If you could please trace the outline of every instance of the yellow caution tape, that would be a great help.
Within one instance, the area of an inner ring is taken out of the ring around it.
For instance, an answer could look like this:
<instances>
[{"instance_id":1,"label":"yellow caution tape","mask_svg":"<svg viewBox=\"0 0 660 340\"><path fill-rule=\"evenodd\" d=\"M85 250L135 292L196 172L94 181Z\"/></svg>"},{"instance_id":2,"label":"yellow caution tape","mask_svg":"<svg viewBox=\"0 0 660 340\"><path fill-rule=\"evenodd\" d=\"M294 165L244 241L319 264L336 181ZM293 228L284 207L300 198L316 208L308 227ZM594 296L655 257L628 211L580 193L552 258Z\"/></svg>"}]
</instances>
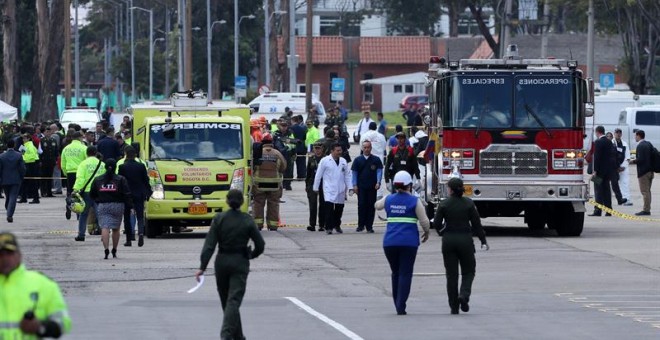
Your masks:
<instances>
[{"instance_id":1,"label":"yellow caution tape","mask_svg":"<svg viewBox=\"0 0 660 340\"><path fill-rule=\"evenodd\" d=\"M631 215L623 213L617 211L607 207L599 203L592 199L591 198L588 202L606 213L608 213L613 216L628 220L636 221L649 222L660 222L660 219L656 219L650 218Z\"/></svg>"}]
</instances>

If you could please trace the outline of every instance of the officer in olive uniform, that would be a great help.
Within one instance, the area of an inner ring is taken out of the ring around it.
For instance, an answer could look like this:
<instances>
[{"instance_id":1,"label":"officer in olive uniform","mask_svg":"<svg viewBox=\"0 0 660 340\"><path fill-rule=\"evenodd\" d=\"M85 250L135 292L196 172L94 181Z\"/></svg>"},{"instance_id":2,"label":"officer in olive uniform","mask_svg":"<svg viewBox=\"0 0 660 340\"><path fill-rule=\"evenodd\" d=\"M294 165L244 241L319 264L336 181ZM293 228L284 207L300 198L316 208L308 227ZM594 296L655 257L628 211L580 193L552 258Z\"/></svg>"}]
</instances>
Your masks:
<instances>
[{"instance_id":1,"label":"officer in olive uniform","mask_svg":"<svg viewBox=\"0 0 660 340\"><path fill-rule=\"evenodd\" d=\"M463 181L458 178L451 178L448 183L450 197L439 204L434 219L434 227L442 239L442 251L446 273L448 300L452 314L459 314L459 308L464 312L468 312L471 288L475 275L476 260L474 255L475 251L472 234L477 235L481 242L481 248L485 250L489 249L476 206L472 200L463 196L464 190ZM461 268L462 280L459 293L458 282L459 264Z\"/></svg>"},{"instance_id":2,"label":"officer in olive uniform","mask_svg":"<svg viewBox=\"0 0 660 340\"><path fill-rule=\"evenodd\" d=\"M202 250L200 267L195 276L199 282L199 277L203 274L217 246L219 250L215 262L215 272L217 288L219 293L224 314L221 332L221 339L244 339L239 309L245 293L250 264L249 260L257 257L264 252L265 243L252 217L239 209L243 204L243 196L240 191L233 189L227 193L227 202L231 209L225 212L216 215L213 220ZM247 245L251 239L256 249L252 250Z\"/></svg>"},{"instance_id":3,"label":"officer in olive uniform","mask_svg":"<svg viewBox=\"0 0 660 340\"><path fill-rule=\"evenodd\" d=\"M57 141L53 136L53 131L51 131L50 127L46 127L45 131L45 135L41 140L42 153L40 158L41 162L41 175L44 179L41 180L41 195L44 197L54 197L52 192L53 176L54 170L59 154L59 145Z\"/></svg>"},{"instance_id":4,"label":"officer in olive uniform","mask_svg":"<svg viewBox=\"0 0 660 340\"><path fill-rule=\"evenodd\" d=\"M384 170L385 180L390 182L398 171L407 171L412 177L414 176L418 181L421 178L417 158L412 147L406 145L406 135L402 132L400 132L395 135L398 143L398 145L392 148L387 156Z\"/></svg>"},{"instance_id":5,"label":"officer in olive uniform","mask_svg":"<svg viewBox=\"0 0 660 340\"><path fill-rule=\"evenodd\" d=\"M313 183L318 167L318 165L324 156L324 146L323 142L319 140L313 144L313 154L309 156L307 164L307 169L305 181L306 183L306 191L308 200L309 212L309 225L306 230L312 231L316 230L317 213L318 213L319 231L325 231L325 215L323 191L313 192Z\"/></svg>"},{"instance_id":6,"label":"officer in olive uniform","mask_svg":"<svg viewBox=\"0 0 660 340\"><path fill-rule=\"evenodd\" d=\"M255 164L253 174L253 215L256 223L260 231L263 227L264 221L264 209L267 203L266 223L269 230L277 230L279 222L279 201L282 196L282 173L286 170L287 162L280 152L273 147L273 140L271 134L264 134L262 141L262 150L261 157L255 160Z\"/></svg>"}]
</instances>

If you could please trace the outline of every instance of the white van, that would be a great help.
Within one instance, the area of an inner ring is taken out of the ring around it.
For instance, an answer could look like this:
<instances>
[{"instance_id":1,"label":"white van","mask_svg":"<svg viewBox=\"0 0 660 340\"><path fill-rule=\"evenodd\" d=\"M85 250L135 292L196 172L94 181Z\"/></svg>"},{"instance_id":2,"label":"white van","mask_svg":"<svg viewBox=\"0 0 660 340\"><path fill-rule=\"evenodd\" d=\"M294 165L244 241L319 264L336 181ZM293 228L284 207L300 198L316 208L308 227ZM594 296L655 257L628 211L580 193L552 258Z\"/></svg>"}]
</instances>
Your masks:
<instances>
[{"instance_id":1,"label":"white van","mask_svg":"<svg viewBox=\"0 0 660 340\"><path fill-rule=\"evenodd\" d=\"M305 109L306 101L306 97L305 93L291 93L282 92L278 93L272 93L262 94L247 104L254 111L254 115L261 116L261 115L265 116L268 121L279 118L285 112L285 108L289 107L295 115L302 114L305 121L307 117L307 113ZM312 104L315 105L319 114L319 120L322 124L325 121L326 113L323 105L315 94L312 94Z\"/></svg>"},{"instance_id":2,"label":"white van","mask_svg":"<svg viewBox=\"0 0 660 340\"><path fill-rule=\"evenodd\" d=\"M635 138L635 132L642 129L645 133L645 139L650 142L656 147L660 147L660 105L653 105L655 106L632 107L626 108L620 112L619 116L618 127L622 129L622 139L628 142L631 150L635 150L637 145Z\"/></svg>"}]
</instances>

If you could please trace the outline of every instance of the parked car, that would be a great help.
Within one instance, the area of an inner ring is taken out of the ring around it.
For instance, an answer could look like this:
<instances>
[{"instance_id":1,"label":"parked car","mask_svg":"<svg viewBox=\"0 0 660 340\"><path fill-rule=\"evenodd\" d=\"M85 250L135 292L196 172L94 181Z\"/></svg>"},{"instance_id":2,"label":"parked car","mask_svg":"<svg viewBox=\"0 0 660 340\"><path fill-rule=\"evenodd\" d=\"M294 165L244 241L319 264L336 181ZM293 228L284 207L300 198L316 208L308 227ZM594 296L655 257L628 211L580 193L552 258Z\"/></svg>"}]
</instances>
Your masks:
<instances>
[{"instance_id":1,"label":"parked car","mask_svg":"<svg viewBox=\"0 0 660 340\"><path fill-rule=\"evenodd\" d=\"M66 128L71 123L75 123L81 126L82 129L94 131L96 124L101 121L101 117L99 112L95 109L91 108L66 108L61 114L59 120L62 125Z\"/></svg>"},{"instance_id":2,"label":"parked car","mask_svg":"<svg viewBox=\"0 0 660 340\"><path fill-rule=\"evenodd\" d=\"M411 104L413 110L417 110L418 108L422 108L429 104L429 99L428 95L424 94L418 94L414 95L408 95L403 98L400 104L400 108L402 111L407 109Z\"/></svg>"}]
</instances>

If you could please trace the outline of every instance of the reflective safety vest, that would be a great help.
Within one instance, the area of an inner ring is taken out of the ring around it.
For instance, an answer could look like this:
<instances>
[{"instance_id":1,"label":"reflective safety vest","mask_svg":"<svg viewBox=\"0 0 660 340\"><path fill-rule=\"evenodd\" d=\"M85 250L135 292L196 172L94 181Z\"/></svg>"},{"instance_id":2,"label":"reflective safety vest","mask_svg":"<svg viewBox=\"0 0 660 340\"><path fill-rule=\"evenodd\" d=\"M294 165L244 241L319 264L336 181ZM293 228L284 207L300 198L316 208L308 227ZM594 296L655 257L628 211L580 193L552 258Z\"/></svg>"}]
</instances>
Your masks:
<instances>
[{"instance_id":1,"label":"reflective safety vest","mask_svg":"<svg viewBox=\"0 0 660 340\"><path fill-rule=\"evenodd\" d=\"M43 321L48 320L58 323L64 335L71 330L71 320L65 303L57 283L39 272L27 270L23 264L6 276L0 274L0 339L17 339L26 340L39 339L34 335L24 334L20 329L20 322L27 311L33 311L36 319Z\"/></svg>"},{"instance_id":2,"label":"reflective safety vest","mask_svg":"<svg viewBox=\"0 0 660 340\"><path fill-rule=\"evenodd\" d=\"M383 246L419 246L420 242L417 224L418 220L415 210L418 202L418 198L408 193L395 193L388 196L385 200L385 210L387 214L387 226L383 241Z\"/></svg>"},{"instance_id":3,"label":"reflective safety vest","mask_svg":"<svg viewBox=\"0 0 660 340\"><path fill-rule=\"evenodd\" d=\"M283 180L283 173L286 168L286 161L279 151L276 150L269 145L263 148L262 155L255 167L252 181L255 185L255 189L259 191L276 191L280 189L280 186Z\"/></svg>"}]
</instances>

